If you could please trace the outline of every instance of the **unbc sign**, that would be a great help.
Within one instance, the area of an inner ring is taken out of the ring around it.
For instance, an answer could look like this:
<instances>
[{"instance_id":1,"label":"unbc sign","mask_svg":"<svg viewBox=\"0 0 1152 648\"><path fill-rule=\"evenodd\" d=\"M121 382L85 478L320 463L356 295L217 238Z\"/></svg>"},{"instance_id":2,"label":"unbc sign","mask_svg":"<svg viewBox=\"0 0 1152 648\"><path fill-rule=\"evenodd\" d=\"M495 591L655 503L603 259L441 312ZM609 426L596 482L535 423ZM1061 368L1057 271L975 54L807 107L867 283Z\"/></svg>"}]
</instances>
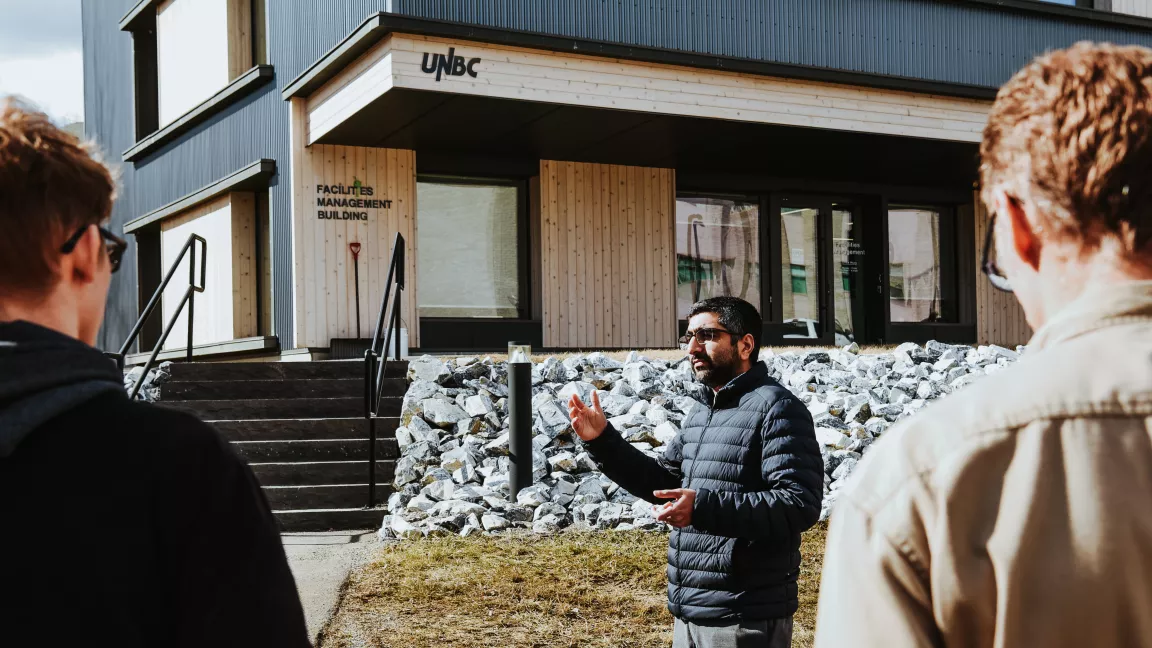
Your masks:
<instances>
[{"instance_id":1,"label":"unbc sign","mask_svg":"<svg viewBox=\"0 0 1152 648\"><path fill-rule=\"evenodd\" d=\"M435 80L440 82L442 75L455 76L462 76L466 74L474 78L478 77L474 66L480 62L481 58L471 58L466 61L464 57L455 55L454 47L449 49L447 55L424 52L420 70L426 73L435 73Z\"/></svg>"},{"instance_id":2,"label":"unbc sign","mask_svg":"<svg viewBox=\"0 0 1152 648\"><path fill-rule=\"evenodd\" d=\"M367 221L369 214L367 210L387 209L392 207L392 200L374 198L375 192L374 187L363 185L359 179L354 179L354 183L350 185L339 184L335 185L317 184L317 207L332 208L339 207L345 209L321 209L317 211L317 218L323 220L348 220Z\"/></svg>"}]
</instances>

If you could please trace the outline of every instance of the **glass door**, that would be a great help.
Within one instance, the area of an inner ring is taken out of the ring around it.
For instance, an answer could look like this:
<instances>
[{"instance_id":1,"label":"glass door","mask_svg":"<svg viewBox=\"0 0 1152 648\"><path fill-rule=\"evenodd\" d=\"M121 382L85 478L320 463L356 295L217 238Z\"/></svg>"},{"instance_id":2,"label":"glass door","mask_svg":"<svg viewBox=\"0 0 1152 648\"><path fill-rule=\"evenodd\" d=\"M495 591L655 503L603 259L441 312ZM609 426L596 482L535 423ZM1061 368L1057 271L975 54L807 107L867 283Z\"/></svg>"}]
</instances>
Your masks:
<instances>
[{"instance_id":1,"label":"glass door","mask_svg":"<svg viewBox=\"0 0 1152 648\"><path fill-rule=\"evenodd\" d=\"M784 198L779 208L779 223L775 233L779 242L779 281L776 287L779 317L773 319L780 323L779 332L783 344L806 344L817 343L826 337L827 324L822 296L825 280L822 270L821 232L824 209L820 203Z\"/></svg>"},{"instance_id":2,"label":"glass door","mask_svg":"<svg viewBox=\"0 0 1152 648\"><path fill-rule=\"evenodd\" d=\"M780 345L846 345L859 338L864 322L863 239L858 205L825 197L783 196L772 200L768 228L772 273L770 307L766 317L766 343Z\"/></svg>"},{"instance_id":3,"label":"glass door","mask_svg":"<svg viewBox=\"0 0 1152 648\"><path fill-rule=\"evenodd\" d=\"M864 293L866 282L864 272L865 251L860 211L857 206L843 203L834 203L831 208L832 269L831 285L834 319L834 345L843 346L859 340L864 329L865 315Z\"/></svg>"}]
</instances>

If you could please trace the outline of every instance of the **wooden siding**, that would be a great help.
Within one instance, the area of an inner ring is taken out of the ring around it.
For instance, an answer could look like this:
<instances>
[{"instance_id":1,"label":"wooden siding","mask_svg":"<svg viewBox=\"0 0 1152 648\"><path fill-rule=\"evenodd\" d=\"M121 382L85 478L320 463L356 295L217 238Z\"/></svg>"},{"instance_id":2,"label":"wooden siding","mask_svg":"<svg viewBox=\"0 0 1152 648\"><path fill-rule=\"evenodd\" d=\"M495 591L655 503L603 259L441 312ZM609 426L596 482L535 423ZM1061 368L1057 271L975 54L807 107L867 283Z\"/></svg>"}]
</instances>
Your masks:
<instances>
[{"instance_id":1,"label":"wooden siding","mask_svg":"<svg viewBox=\"0 0 1152 648\"><path fill-rule=\"evenodd\" d=\"M977 342L981 344L996 344L1011 348L1019 344L1026 344L1032 335L1032 331L1016 298L1011 294L994 288L984 274L981 267L983 245L990 222L987 212L977 192L974 196L975 212L975 275L976 299Z\"/></svg>"},{"instance_id":2,"label":"wooden siding","mask_svg":"<svg viewBox=\"0 0 1152 648\"><path fill-rule=\"evenodd\" d=\"M419 345L418 329L412 316L415 311L415 194L415 151L328 145L305 146L307 106L303 99L291 100L292 123L291 169L292 179L295 338L294 347L328 347L332 338L348 338L356 336L354 268L349 242L361 242L359 267L361 336L368 337L373 332L384 287L395 234L400 231L407 242L405 303L402 316L411 347ZM375 190L372 198L392 201L391 207L369 210L369 220L329 220L317 218L317 185L352 185L356 179Z\"/></svg>"},{"instance_id":3,"label":"wooden siding","mask_svg":"<svg viewBox=\"0 0 1152 648\"><path fill-rule=\"evenodd\" d=\"M546 348L637 348L674 346L676 336L674 230L675 171L670 169L542 160L540 168L540 217L543 341Z\"/></svg>"},{"instance_id":4,"label":"wooden siding","mask_svg":"<svg viewBox=\"0 0 1152 648\"><path fill-rule=\"evenodd\" d=\"M970 142L979 142L991 102L913 93L693 68L395 33L375 46L317 91L311 100L309 141L313 141L393 87L520 100L655 113ZM422 72L421 65L425 55L447 54L450 47L467 61L477 57L476 77Z\"/></svg>"},{"instance_id":5,"label":"wooden siding","mask_svg":"<svg viewBox=\"0 0 1152 648\"><path fill-rule=\"evenodd\" d=\"M207 241L207 260L205 290L195 296L194 344L199 345L251 337L257 334L257 300L255 256L255 197L249 192L234 192L194 207L161 222L162 267L168 269L191 233L198 234ZM170 319L186 289L189 257L185 257L182 266L165 292L162 307L165 323ZM177 321L165 344L164 349L185 348L187 338L187 312L186 308Z\"/></svg>"}]
</instances>

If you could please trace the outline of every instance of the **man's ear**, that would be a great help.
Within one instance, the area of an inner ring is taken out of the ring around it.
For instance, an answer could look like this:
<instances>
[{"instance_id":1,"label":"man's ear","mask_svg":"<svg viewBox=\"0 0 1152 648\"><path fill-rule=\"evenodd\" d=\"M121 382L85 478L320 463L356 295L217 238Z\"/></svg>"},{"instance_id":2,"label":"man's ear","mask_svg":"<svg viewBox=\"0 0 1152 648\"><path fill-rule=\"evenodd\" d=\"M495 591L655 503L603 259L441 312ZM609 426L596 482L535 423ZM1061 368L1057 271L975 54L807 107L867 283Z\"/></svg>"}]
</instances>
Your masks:
<instances>
[{"instance_id":1,"label":"man's ear","mask_svg":"<svg viewBox=\"0 0 1152 648\"><path fill-rule=\"evenodd\" d=\"M101 264L106 262L104 258L103 241L96 226L89 226L72 251L64 262L72 266L67 278L81 284L86 284L95 280Z\"/></svg>"},{"instance_id":2,"label":"man's ear","mask_svg":"<svg viewBox=\"0 0 1152 648\"><path fill-rule=\"evenodd\" d=\"M745 334L738 343L738 351L742 360L747 360L751 358L752 352L755 346L755 340L752 334Z\"/></svg>"},{"instance_id":3,"label":"man's ear","mask_svg":"<svg viewBox=\"0 0 1152 648\"><path fill-rule=\"evenodd\" d=\"M1040 264L1042 244L1038 234L1038 229L1034 223L1030 221L1022 202L1003 193L1003 199L997 201L1000 217L1005 219L1006 230L1011 234L1010 248L1013 254L1034 271L1038 269Z\"/></svg>"}]
</instances>

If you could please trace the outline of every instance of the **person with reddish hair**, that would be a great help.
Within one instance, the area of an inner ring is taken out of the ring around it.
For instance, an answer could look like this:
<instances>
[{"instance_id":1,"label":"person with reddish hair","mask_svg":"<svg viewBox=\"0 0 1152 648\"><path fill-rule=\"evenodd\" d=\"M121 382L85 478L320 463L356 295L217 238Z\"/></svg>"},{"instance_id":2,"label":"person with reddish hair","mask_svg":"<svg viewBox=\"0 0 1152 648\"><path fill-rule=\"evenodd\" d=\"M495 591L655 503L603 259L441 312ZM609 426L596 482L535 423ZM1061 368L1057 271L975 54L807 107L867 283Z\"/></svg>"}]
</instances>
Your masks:
<instances>
[{"instance_id":1,"label":"person with reddish hair","mask_svg":"<svg viewBox=\"0 0 1152 648\"><path fill-rule=\"evenodd\" d=\"M1097 647L1152 646L1150 559L1152 555L1152 49L1082 43L1037 57L998 91L981 144L981 198L991 218L983 268L995 287L1014 292L1035 332L1021 361L941 401L885 433L854 472L832 511L819 603L816 643L819 647L994 646Z\"/></svg>"},{"instance_id":2,"label":"person with reddish hair","mask_svg":"<svg viewBox=\"0 0 1152 648\"><path fill-rule=\"evenodd\" d=\"M0 644L7 646L60 645L171 646L309 646L303 613L274 519L252 471L211 427L189 415L128 399L117 365L94 347L110 284L128 245L107 227L116 188L112 175L87 146L52 124L46 116L11 101L0 101L0 557Z\"/></svg>"}]
</instances>

